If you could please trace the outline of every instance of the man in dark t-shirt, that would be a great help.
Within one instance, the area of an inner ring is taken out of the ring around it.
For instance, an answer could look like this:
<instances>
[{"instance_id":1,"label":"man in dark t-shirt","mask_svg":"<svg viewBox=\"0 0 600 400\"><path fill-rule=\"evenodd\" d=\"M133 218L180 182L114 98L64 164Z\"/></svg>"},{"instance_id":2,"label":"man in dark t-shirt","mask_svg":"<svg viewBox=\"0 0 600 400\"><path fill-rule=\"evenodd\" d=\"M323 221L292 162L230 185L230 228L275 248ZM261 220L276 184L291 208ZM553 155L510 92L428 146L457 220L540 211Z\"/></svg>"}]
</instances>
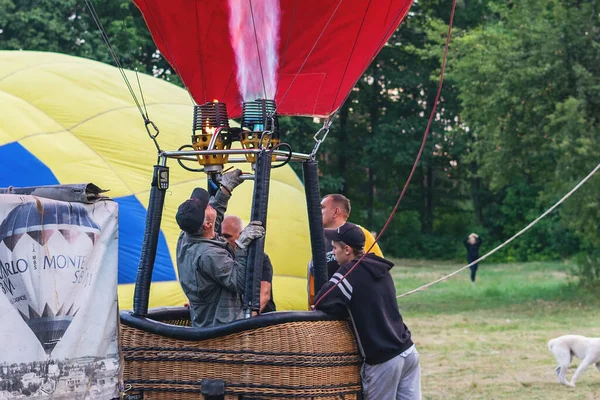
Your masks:
<instances>
[{"instance_id":1,"label":"man in dark t-shirt","mask_svg":"<svg viewBox=\"0 0 600 400\"><path fill-rule=\"evenodd\" d=\"M272 287L273 269L271 261L268 255L265 252L263 262L263 266L261 278L260 299L260 305L261 313L264 313L276 311L276 307L273 298ZM227 240L235 250L236 254L236 258L243 258L247 257L247 249L241 249L237 247L235 241L239 238L240 234L243 229L243 222L239 217L232 215L228 215L224 217L221 227L221 236Z\"/></svg>"}]
</instances>

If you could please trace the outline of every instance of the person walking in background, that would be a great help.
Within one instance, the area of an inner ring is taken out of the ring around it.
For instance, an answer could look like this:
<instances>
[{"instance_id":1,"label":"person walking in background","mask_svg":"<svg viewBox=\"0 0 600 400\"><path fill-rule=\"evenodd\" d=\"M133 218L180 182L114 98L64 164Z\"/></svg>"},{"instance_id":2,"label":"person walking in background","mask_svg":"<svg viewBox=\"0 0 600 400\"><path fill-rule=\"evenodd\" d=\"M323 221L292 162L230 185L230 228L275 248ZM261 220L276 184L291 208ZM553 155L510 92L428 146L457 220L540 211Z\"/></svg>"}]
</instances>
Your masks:
<instances>
[{"instance_id":1,"label":"person walking in background","mask_svg":"<svg viewBox=\"0 0 600 400\"><path fill-rule=\"evenodd\" d=\"M472 263L479 258L479 248L482 242L481 238L475 233L471 233L463 242L467 250L467 258L468 264ZM471 281L475 282L478 267L478 263L470 266L471 274Z\"/></svg>"}]
</instances>

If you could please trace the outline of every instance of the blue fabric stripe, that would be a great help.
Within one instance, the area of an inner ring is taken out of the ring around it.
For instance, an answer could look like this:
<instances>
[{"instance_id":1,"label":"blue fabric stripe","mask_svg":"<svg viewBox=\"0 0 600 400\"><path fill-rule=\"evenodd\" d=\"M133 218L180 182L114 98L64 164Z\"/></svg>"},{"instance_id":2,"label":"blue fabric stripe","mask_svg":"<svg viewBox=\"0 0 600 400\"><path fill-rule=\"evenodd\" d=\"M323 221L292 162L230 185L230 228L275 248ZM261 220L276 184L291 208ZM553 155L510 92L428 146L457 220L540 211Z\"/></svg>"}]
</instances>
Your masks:
<instances>
[{"instance_id":1,"label":"blue fabric stripe","mask_svg":"<svg viewBox=\"0 0 600 400\"><path fill-rule=\"evenodd\" d=\"M119 203L119 257L118 280L119 284L135 283L141 250L145 225L146 211L144 207L134 195L118 198L114 200ZM162 230L159 237L157 253L152 278L153 281L172 281L176 280L176 276L174 268L167 245L166 239Z\"/></svg>"},{"instance_id":2,"label":"blue fabric stripe","mask_svg":"<svg viewBox=\"0 0 600 400\"><path fill-rule=\"evenodd\" d=\"M14 142L0 147L0 169L2 172L0 175L0 187L6 187L10 186L21 187L37 186L58 184L59 182L51 170L18 142Z\"/></svg>"}]
</instances>

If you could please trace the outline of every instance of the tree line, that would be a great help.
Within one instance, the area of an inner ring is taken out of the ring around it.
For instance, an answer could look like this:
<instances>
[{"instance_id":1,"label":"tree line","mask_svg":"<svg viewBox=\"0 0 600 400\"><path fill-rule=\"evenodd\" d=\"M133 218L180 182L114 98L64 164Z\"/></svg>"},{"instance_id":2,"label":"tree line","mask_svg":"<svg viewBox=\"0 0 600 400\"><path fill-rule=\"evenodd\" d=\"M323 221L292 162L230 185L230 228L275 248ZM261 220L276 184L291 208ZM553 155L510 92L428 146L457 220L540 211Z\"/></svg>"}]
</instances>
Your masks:
<instances>
[{"instance_id":1,"label":"tree line","mask_svg":"<svg viewBox=\"0 0 600 400\"><path fill-rule=\"evenodd\" d=\"M399 211L381 241L386 255L414 258L464 258L463 237L475 231L484 239L484 251L512 236L553 204L599 163L600 149L600 2L596 0L458 0L445 84L425 150ZM352 220L378 232L384 224L406 180L419 147L435 97L452 1L415 1L408 16L369 67L335 117L331 133L320 149L322 193L345 193L353 202ZM55 51L113 63L83 0L0 0L0 49ZM498 261L574 259L586 282L600 281L600 178L596 175L563 205L519 239L493 257ZM106 0L93 2L123 65L182 85L180 81L157 50L138 10L129 0ZM287 142L299 151L311 151L312 136L321 125L312 119L283 117L280 122Z\"/></svg>"}]
</instances>

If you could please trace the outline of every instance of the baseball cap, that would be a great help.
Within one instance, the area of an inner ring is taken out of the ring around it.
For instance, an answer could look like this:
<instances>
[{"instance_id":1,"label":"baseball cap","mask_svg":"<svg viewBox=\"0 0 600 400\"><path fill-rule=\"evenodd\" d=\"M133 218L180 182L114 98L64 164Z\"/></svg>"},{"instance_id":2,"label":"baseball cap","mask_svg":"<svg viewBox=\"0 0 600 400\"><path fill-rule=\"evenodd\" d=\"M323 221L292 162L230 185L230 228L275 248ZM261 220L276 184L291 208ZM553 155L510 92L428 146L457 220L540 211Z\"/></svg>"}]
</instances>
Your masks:
<instances>
[{"instance_id":1,"label":"baseball cap","mask_svg":"<svg viewBox=\"0 0 600 400\"><path fill-rule=\"evenodd\" d=\"M344 243L353 248L360 250L364 248L365 242L365 235L360 227L351 223L347 222L339 227L335 229L324 229L324 235L328 240L345 242Z\"/></svg>"},{"instance_id":2,"label":"baseball cap","mask_svg":"<svg viewBox=\"0 0 600 400\"><path fill-rule=\"evenodd\" d=\"M197 232L202 226L204 222L206 208L209 203L210 195L204 188L195 188L192 193L190 199L185 201L180 205L176 214L176 220L179 226L182 230L192 234Z\"/></svg>"}]
</instances>

